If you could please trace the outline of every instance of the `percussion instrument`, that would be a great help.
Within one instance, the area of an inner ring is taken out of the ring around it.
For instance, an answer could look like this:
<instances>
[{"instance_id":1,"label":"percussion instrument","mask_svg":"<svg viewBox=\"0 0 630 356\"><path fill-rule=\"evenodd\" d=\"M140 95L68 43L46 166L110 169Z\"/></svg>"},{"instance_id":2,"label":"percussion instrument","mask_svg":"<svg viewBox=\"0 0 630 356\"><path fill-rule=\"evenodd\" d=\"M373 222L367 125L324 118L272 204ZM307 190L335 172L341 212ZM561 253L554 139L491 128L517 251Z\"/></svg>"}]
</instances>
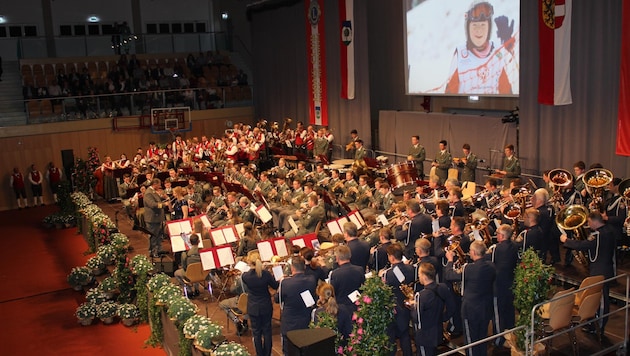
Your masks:
<instances>
[{"instance_id":1,"label":"percussion instrument","mask_svg":"<svg viewBox=\"0 0 630 356\"><path fill-rule=\"evenodd\" d=\"M351 166L354 162L354 160L352 159L336 159L338 160L333 160L332 164L333 163L334 164L346 166Z\"/></svg>"},{"instance_id":2,"label":"percussion instrument","mask_svg":"<svg viewBox=\"0 0 630 356\"><path fill-rule=\"evenodd\" d=\"M396 195L402 195L405 190L413 190L417 185L416 181L418 177L414 161L407 161L391 165L391 166L386 169L387 179L392 191Z\"/></svg>"}]
</instances>

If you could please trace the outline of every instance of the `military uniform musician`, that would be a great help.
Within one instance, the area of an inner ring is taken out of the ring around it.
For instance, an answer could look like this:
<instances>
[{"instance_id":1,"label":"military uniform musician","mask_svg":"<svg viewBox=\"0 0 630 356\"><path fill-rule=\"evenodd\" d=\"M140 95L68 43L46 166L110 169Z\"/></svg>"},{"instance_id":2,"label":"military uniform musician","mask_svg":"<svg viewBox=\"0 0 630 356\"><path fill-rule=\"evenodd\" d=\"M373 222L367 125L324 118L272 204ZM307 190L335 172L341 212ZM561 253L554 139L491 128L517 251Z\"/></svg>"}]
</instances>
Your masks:
<instances>
[{"instance_id":1,"label":"military uniform musician","mask_svg":"<svg viewBox=\"0 0 630 356\"><path fill-rule=\"evenodd\" d=\"M162 225L165 219L164 212L164 207L169 205L168 201L163 202L162 196L158 192L161 186L161 180L158 178L154 178L151 182L151 186L147 188L143 196L144 204L144 217L147 228L151 233L149 251L153 257L158 257L158 253L160 248L160 243L162 232Z\"/></svg>"},{"instance_id":2,"label":"military uniform musician","mask_svg":"<svg viewBox=\"0 0 630 356\"><path fill-rule=\"evenodd\" d=\"M387 247L387 254L391 267L385 271L383 280L388 286L392 287L396 302L394 318L393 323L389 325L387 332L391 343L395 345L397 338L399 341L403 356L412 356L411 342L409 330L409 324L411 319L410 310L405 304L406 297L401 290L400 286L404 284L409 285L415 282L415 274L414 267L402 262L403 254L403 247L399 244L393 244ZM396 350L393 350L392 355L396 355Z\"/></svg>"},{"instance_id":3,"label":"military uniform musician","mask_svg":"<svg viewBox=\"0 0 630 356\"><path fill-rule=\"evenodd\" d=\"M478 160L475 154L471 153L470 146L468 143L465 143L462 148L464 156L457 165L462 168L461 177L460 181L464 182L467 181L471 182L475 182L476 176L476 171Z\"/></svg>"},{"instance_id":4,"label":"military uniform musician","mask_svg":"<svg viewBox=\"0 0 630 356\"><path fill-rule=\"evenodd\" d=\"M409 149L408 154L407 161L413 161L415 164L419 179L424 180L424 161L426 157L426 152L424 146L419 144L419 135L415 135L411 137L411 145Z\"/></svg>"},{"instance_id":5,"label":"military uniform musician","mask_svg":"<svg viewBox=\"0 0 630 356\"><path fill-rule=\"evenodd\" d=\"M511 143L504 148L505 157L503 164L503 170L497 170L497 173L503 174L506 179L503 185L507 185L507 183L515 178L519 177L521 173L521 167L518 158L514 156L514 147Z\"/></svg>"},{"instance_id":6,"label":"military uniform musician","mask_svg":"<svg viewBox=\"0 0 630 356\"><path fill-rule=\"evenodd\" d=\"M446 253L448 262L444 269L444 276L446 281L460 281L462 284L461 288L463 297L462 298L461 313L463 321L465 339L465 343L472 343L488 336L487 328L492 316L493 306L493 288L495 277L495 268L490 261L485 260L486 248L484 242L480 241L474 241L470 247L470 256L473 262L464 264L460 270L455 270L453 267L454 252L450 251ZM468 355L475 356L487 356L487 348L486 343L470 348Z\"/></svg>"},{"instance_id":7,"label":"military uniform musician","mask_svg":"<svg viewBox=\"0 0 630 356\"><path fill-rule=\"evenodd\" d=\"M439 184L444 184L448 177L448 170L452 164L452 158L451 154L447 149L447 141L442 139L439 143L439 147L440 151L436 155L436 157L432 165L435 169L435 173L440 179Z\"/></svg>"}]
</instances>

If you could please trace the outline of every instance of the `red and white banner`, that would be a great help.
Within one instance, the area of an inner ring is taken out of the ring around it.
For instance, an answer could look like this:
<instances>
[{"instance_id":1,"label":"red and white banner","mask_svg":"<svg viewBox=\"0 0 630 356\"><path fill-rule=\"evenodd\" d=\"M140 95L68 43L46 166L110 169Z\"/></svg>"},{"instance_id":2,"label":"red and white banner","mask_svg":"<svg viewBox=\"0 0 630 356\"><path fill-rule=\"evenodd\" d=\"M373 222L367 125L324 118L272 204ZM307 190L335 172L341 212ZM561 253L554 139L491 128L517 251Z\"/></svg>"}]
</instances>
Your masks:
<instances>
[{"instance_id":1,"label":"red and white banner","mask_svg":"<svg viewBox=\"0 0 630 356\"><path fill-rule=\"evenodd\" d=\"M306 2L306 27L308 72L309 96L309 123L313 125L328 125L327 110L327 91L325 57L325 35L323 11L324 0L311 0Z\"/></svg>"},{"instance_id":2,"label":"red and white banner","mask_svg":"<svg viewBox=\"0 0 630 356\"><path fill-rule=\"evenodd\" d=\"M350 100L355 98L355 73L354 64L355 60L354 55L354 8L354 0L339 0L340 38L340 56L341 90L341 98Z\"/></svg>"},{"instance_id":3,"label":"red and white banner","mask_svg":"<svg viewBox=\"0 0 630 356\"><path fill-rule=\"evenodd\" d=\"M539 103L549 105L567 105L572 103L570 80L570 56L572 0L539 0L539 41L540 53L539 88L538 99Z\"/></svg>"},{"instance_id":4,"label":"red and white banner","mask_svg":"<svg viewBox=\"0 0 630 356\"><path fill-rule=\"evenodd\" d=\"M618 108L618 119L616 149L616 154L630 157L630 68L630 5L629 1L624 1L622 5L622 21L621 56L619 84L620 90Z\"/></svg>"}]
</instances>

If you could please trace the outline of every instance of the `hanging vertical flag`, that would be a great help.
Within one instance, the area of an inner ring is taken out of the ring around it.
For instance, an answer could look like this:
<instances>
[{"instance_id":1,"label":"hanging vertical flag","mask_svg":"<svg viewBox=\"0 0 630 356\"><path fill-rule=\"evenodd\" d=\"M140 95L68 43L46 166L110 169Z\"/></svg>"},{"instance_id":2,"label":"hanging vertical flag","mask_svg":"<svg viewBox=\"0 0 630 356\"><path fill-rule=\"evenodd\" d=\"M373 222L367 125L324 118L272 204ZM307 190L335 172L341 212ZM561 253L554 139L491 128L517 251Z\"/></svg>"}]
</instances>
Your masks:
<instances>
[{"instance_id":1,"label":"hanging vertical flag","mask_svg":"<svg viewBox=\"0 0 630 356\"><path fill-rule=\"evenodd\" d=\"M341 97L345 99L355 99L355 82L354 59L354 40L353 36L354 26L354 13L353 6L354 0L339 0L340 36L341 93Z\"/></svg>"},{"instance_id":2,"label":"hanging vertical flag","mask_svg":"<svg viewBox=\"0 0 630 356\"><path fill-rule=\"evenodd\" d=\"M309 90L309 123L315 125L328 125L327 110L327 91L325 57L325 35L324 31L323 10L324 0L311 0L306 2L307 29L306 33L307 43L308 78Z\"/></svg>"},{"instance_id":3,"label":"hanging vertical flag","mask_svg":"<svg viewBox=\"0 0 630 356\"><path fill-rule=\"evenodd\" d=\"M618 106L618 119L616 149L616 154L630 157L630 68L630 4L627 0L622 3L622 19L621 57L619 83L620 92Z\"/></svg>"},{"instance_id":4,"label":"hanging vertical flag","mask_svg":"<svg viewBox=\"0 0 630 356\"><path fill-rule=\"evenodd\" d=\"M539 103L549 105L567 105L572 103L570 83L570 49L572 0L539 0L539 45L540 49L539 58L540 67L539 74L539 86L538 99Z\"/></svg>"}]
</instances>

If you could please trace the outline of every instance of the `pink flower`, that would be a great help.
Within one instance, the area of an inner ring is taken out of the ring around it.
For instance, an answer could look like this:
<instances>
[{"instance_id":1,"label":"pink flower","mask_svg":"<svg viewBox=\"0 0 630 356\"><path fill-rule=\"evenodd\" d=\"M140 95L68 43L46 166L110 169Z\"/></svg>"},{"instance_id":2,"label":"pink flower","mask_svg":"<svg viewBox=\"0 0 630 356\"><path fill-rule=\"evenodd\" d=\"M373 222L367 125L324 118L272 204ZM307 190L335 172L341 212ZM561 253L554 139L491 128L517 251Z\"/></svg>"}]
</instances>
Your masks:
<instances>
[{"instance_id":1,"label":"pink flower","mask_svg":"<svg viewBox=\"0 0 630 356\"><path fill-rule=\"evenodd\" d=\"M372 301L372 300L369 296L365 295L367 296L363 296L363 302L368 303L366 304L370 304Z\"/></svg>"},{"instance_id":2,"label":"pink flower","mask_svg":"<svg viewBox=\"0 0 630 356\"><path fill-rule=\"evenodd\" d=\"M364 329L360 328L357 330L357 334L362 335L363 335L363 330Z\"/></svg>"},{"instance_id":3,"label":"pink flower","mask_svg":"<svg viewBox=\"0 0 630 356\"><path fill-rule=\"evenodd\" d=\"M364 319L362 318L360 318L356 321L360 324L363 323Z\"/></svg>"},{"instance_id":4,"label":"pink flower","mask_svg":"<svg viewBox=\"0 0 630 356\"><path fill-rule=\"evenodd\" d=\"M352 346L348 346L348 351L352 351L353 347Z\"/></svg>"},{"instance_id":5,"label":"pink flower","mask_svg":"<svg viewBox=\"0 0 630 356\"><path fill-rule=\"evenodd\" d=\"M343 347L341 346L339 346L337 350L338 355L339 354L343 354Z\"/></svg>"},{"instance_id":6,"label":"pink flower","mask_svg":"<svg viewBox=\"0 0 630 356\"><path fill-rule=\"evenodd\" d=\"M357 320L357 314L355 313L353 313L352 318L353 321Z\"/></svg>"}]
</instances>

